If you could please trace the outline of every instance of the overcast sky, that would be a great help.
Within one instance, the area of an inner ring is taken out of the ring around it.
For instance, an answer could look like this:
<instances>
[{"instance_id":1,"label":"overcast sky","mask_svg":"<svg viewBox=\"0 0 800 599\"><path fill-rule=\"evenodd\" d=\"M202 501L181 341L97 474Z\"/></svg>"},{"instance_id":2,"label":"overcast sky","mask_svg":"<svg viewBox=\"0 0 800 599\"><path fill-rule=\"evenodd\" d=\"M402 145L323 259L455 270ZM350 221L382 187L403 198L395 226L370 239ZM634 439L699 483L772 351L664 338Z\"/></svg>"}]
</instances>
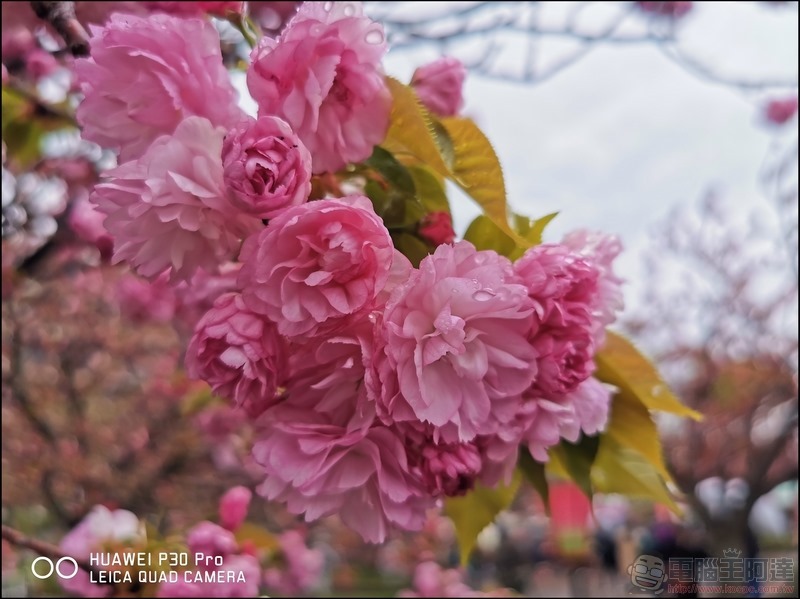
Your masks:
<instances>
[{"instance_id":1,"label":"overcast sky","mask_svg":"<svg viewBox=\"0 0 800 599\"><path fill-rule=\"evenodd\" d=\"M540 85L505 83L476 76L467 77L465 112L477 121L493 143L504 167L510 205L517 211L533 216L561 211L548 230L546 240L557 240L568 230L585 226L621 235L628 249L619 267L629 279L635 279L639 253L646 244L648 231L676 204L695 202L712 186L721 191L737 211L761 201L757 185L758 171L774 131L759 123L759 108L765 98L701 80L679 67L652 45L597 47L583 59ZM773 77L797 80L798 27L796 7L767 7L744 3L697 3L681 24L680 37L693 55L727 75L746 78ZM407 81L416 65L437 54L433 48L419 54L390 52L385 64L388 72ZM467 200L459 200L454 207L457 232L463 232L479 210ZM543 3L554 21L574 3ZM587 17L602 25L605 10L600 6ZM555 56L560 48L543 48Z\"/></svg>"}]
</instances>

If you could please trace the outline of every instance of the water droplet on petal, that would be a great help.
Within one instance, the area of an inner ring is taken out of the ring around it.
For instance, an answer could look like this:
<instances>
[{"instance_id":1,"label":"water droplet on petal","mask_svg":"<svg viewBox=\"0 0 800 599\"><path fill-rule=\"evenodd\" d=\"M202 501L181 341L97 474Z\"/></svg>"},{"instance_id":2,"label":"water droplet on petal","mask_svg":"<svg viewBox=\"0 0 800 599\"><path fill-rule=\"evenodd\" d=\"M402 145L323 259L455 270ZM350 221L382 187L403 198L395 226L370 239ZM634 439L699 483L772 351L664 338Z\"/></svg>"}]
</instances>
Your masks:
<instances>
[{"instance_id":1,"label":"water droplet on petal","mask_svg":"<svg viewBox=\"0 0 800 599\"><path fill-rule=\"evenodd\" d=\"M355 15L357 11L356 12L356 7L352 4L346 4L344 7L343 11L346 16L351 17Z\"/></svg>"},{"instance_id":2,"label":"water droplet on petal","mask_svg":"<svg viewBox=\"0 0 800 599\"><path fill-rule=\"evenodd\" d=\"M382 31L374 29L373 31L368 32L365 38L366 42L370 44L376 45L380 44L384 42L384 35Z\"/></svg>"},{"instance_id":3,"label":"water droplet on petal","mask_svg":"<svg viewBox=\"0 0 800 599\"><path fill-rule=\"evenodd\" d=\"M472 298L477 301L488 301L494 298L496 294L492 290L488 289L477 290L474 294L473 292Z\"/></svg>"}]
</instances>

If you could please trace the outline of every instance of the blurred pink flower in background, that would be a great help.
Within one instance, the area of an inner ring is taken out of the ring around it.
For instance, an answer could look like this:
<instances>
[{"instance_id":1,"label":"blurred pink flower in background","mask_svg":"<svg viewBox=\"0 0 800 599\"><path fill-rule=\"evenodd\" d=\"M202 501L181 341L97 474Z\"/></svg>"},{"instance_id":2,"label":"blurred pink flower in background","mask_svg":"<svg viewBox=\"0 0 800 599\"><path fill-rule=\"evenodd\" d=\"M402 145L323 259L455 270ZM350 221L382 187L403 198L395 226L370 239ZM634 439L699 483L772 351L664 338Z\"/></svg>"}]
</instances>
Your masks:
<instances>
[{"instance_id":1,"label":"blurred pink flower in background","mask_svg":"<svg viewBox=\"0 0 800 599\"><path fill-rule=\"evenodd\" d=\"M302 534L294 529L281 533L279 538L280 554L277 565L264 569L264 583L270 591L286 596L297 596L309 593L318 585L323 572L324 564L324 556L321 551L308 547Z\"/></svg>"},{"instance_id":2,"label":"blurred pink flower in background","mask_svg":"<svg viewBox=\"0 0 800 599\"><path fill-rule=\"evenodd\" d=\"M360 2L337 3L305 2L276 40L265 36L253 51L247 81L251 95L258 105L260 115L276 115L286 120L304 143L312 155L314 172L334 172L347 164L369 158L375 145L382 141L388 128L391 98L383 78L380 62L386 51L385 36L382 26L365 16Z\"/></svg>"},{"instance_id":3,"label":"blurred pink flower in background","mask_svg":"<svg viewBox=\"0 0 800 599\"><path fill-rule=\"evenodd\" d=\"M797 96L793 96L781 99L774 99L768 102L764 109L764 117L767 121L776 125L783 125L792 119L797 112L798 106L798 100Z\"/></svg>"},{"instance_id":4,"label":"blurred pink flower in background","mask_svg":"<svg viewBox=\"0 0 800 599\"><path fill-rule=\"evenodd\" d=\"M139 158L156 138L164 134L170 134L188 117L193 115L205 117L215 126L231 127L242 117L230 79L221 57L219 36L212 24L202 19L180 18L159 14L143 18L126 14L114 14L105 27L91 26L91 57L76 60L74 70L85 97L77 109L77 119L81 125L83 138L119 152L121 161Z\"/></svg>"},{"instance_id":5,"label":"blurred pink flower in background","mask_svg":"<svg viewBox=\"0 0 800 599\"><path fill-rule=\"evenodd\" d=\"M222 263L233 257L238 251L241 238L262 226L259 220L232 209L224 187L221 154L224 131L202 117L189 117L179 124L173 135L163 136L156 140L138 160L125 163L105 173L106 180L95 187L90 199L107 217L104 224L115 240L114 262L128 261L142 277L155 278L169 268L171 280L188 280L200 269L215 274Z\"/></svg>"},{"instance_id":6,"label":"blurred pink flower in background","mask_svg":"<svg viewBox=\"0 0 800 599\"><path fill-rule=\"evenodd\" d=\"M644 12L650 13L667 17L676 18L682 17L692 10L694 2L688 1L639 1L635 4Z\"/></svg>"},{"instance_id":7,"label":"blurred pink flower in background","mask_svg":"<svg viewBox=\"0 0 800 599\"><path fill-rule=\"evenodd\" d=\"M153 321L158 322L168 322L173 318L176 308L176 300L174 290L169 284L167 274L163 275L152 281L150 281L129 273L122 276L118 281L116 291L121 313L127 318L134 322L140 323Z\"/></svg>"},{"instance_id":8,"label":"blurred pink flower in background","mask_svg":"<svg viewBox=\"0 0 800 599\"><path fill-rule=\"evenodd\" d=\"M92 508L88 515L61 540L59 547L65 554L77 559L88 559L91 553L102 551L108 543L123 544L133 551L141 550L145 540L145 532L144 527L135 514L126 510L110 510L104 506L99 505ZM66 592L85 597L104 597L110 594L112 587L91 582L89 572L79 569L73 578L59 578L59 583Z\"/></svg>"},{"instance_id":9,"label":"blurred pink flower in background","mask_svg":"<svg viewBox=\"0 0 800 599\"><path fill-rule=\"evenodd\" d=\"M96 246L104 258L110 257L113 251L113 239L102 224L106 216L87 200L89 195L85 192L72 200L68 220L68 224L79 238Z\"/></svg>"},{"instance_id":10,"label":"blurred pink flower in background","mask_svg":"<svg viewBox=\"0 0 800 599\"><path fill-rule=\"evenodd\" d=\"M442 57L415 70L410 83L415 90L419 99L428 110L440 116L455 116L460 112L463 106L463 97L462 90L467 71L461 60L451 57Z\"/></svg>"},{"instance_id":11,"label":"blurred pink flower in background","mask_svg":"<svg viewBox=\"0 0 800 599\"><path fill-rule=\"evenodd\" d=\"M238 14L242 13L244 2L240 1L223 1L215 2L193 1L149 1L144 3L148 8L179 16L195 16L207 13L216 16L223 17L230 13L234 13Z\"/></svg>"},{"instance_id":12,"label":"blurred pink flower in background","mask_svg":"<svg viewBox=\"0 0 800 599\"><path fill-rule=\"evenodd\" d=\"M228 530L235 531L243 523L246 518L252 496L252 492L248 488L241 486L230 488L222 497L219 503L219 516L221 525Z\"/></svg>"},{"instance_id":13,"label":"blurred pink flower in background","mask_svg":"<svg viewBox=\"0 0 800 599\"><path fill-rule=\"evenodd\" d=\"M272 218L288 207L301 204L307 201L311 188L311 155L286 122L276 117L264 116L257 119L249 119L240 123L226 134L223 144L222 155L224 170L224 180L231 194L231 203L242 211L260 218Z\"/></svg>"}]
</instances>

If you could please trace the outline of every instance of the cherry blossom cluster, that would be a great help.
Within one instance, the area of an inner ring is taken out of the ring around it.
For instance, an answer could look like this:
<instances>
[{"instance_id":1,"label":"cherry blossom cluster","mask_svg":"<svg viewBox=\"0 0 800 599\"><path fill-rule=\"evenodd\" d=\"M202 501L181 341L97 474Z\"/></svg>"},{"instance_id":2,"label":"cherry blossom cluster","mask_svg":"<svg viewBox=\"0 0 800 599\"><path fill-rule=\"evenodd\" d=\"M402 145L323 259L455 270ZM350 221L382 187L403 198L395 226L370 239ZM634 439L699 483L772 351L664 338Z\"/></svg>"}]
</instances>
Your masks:
<instances>
[{"instance_id":1,"label":"cherry blossom cluster","mask_svg":"<svg viewBox=\"0 0 800 599\"><path fill-rule=\"evenodd\" d=\"M276 554L266 555L250 541L238 542L236 535L246 518L252 495L245 487L233 487L222 496L219 503L219 524L204 520L186 532L185 543L189 565L175 567L175 574L162 580L156 575L164 566L151 557L149 565L142 561L120 559L121 564L130 563L139 568L151 569L150 573L129 571L130 580L154 580L155 597L255 597L262 587L284 594L294 594L308 591L318 583L323 569L323 557L320 551L307 546L303 534L295 530L286 531L277 540ZM89 564L91 556L135 554L139 555L153 551L152 539L148 539L145 524L132 512L98 505L60 541L60 548L65 554ZM96 560L95 567L107 573L93 575L80 568L73 577L60 579L60 585L68 592L81 597L109 597L115 588L111 584L97 584L101 579L114 580L109 570L120 570L115 578L123 580L122 572L133 567L129 565L103 564ZM209 556L196 565L195 555ZM183 552L178 545L172 545L173 553ZM269 564L262 570L261 559ZM278 561L285 567L277 568Z\"/></svg>"},{"instance_id":2,"label":"cherry blossom cluster","mask_svg":"<svg viewBox=\"0 0 800 599\"><path fill-rule=\"evenodd\" d=\"M218 34L210 23L198 17L113 15L105 26L92 28L91 55L74 66L84 97L77 114L85 138L118 151L121 160L90 197L114 242L114 261L129 263L138 274L183 294L203 291L210 303L209 278L230 276L230 284L214 286L213 305L199 318L187 350L186 370L243 411L259 430L252 454L265 476L257 492L311 521L335 513L369 542L382 542L391 528L420 529L427 511L446 497L465 494L477 484L495 485L509 478L521 445L542 462L553 444L603 430L608 414L611 389L594 378L594 356L622 304L620 283L611 266L621 248L617 239L584 232L570 234L560 243L534 246L516 261L454 239L450 225L432 214L423 226L442 243L415 268L393 245L392 237L368 198L360 193L310 200L312 178L366 160L387 135L392 101L380 63L387 47L382 26L365 16L359 3L304 3L278 38L263 38L252 53L246 84L259 109L255 118L243 114L220 55ZM434 113L445 116L460 110L464 68L446 58L417 71L412 82L422 102Z\"/></svg>"}]
</instances>

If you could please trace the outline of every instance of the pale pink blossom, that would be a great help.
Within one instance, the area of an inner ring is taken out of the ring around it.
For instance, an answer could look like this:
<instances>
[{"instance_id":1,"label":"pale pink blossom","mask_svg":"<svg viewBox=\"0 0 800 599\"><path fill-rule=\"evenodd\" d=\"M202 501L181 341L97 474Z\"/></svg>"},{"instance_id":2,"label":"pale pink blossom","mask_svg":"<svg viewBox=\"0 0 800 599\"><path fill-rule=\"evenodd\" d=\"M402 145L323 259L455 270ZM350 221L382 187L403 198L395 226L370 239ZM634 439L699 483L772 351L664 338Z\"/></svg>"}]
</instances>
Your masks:
<instances>
[{"instance_id":1,"label":"pale pink blossom","mask_svg":"<svg viewBox=\"0 0 800 599\"><path fill-rule=\"evenodd\" d=\"M447 243L452 243L455 238L455 232L453 228L451 215L447 212L442 211L431 213L425 216L420 224L419 231L419 235L431 243L435 246Z\"/></svg>"},{"instance_id":2,"label":"pale pink blossom","mask_svg":"<svg viewBox=\"0 0 800 599\"><path fill-rule=\"evenodd\" d=\"M260 567L255 557L238 553L240 549L233 533L213 523L205 521L198 524L187 534L187 542L190 554L195 556L201 553L206 556L220 556L223 565L217 566L210 560L206 560L195 566L190 560L190 567L186 573L180 572L177 583L162 583L158 590L158 597L257 597L261 576Z\"/></svg>"},{"instance_id":3,"label":"pale pink blossom","mask_svg":"<svg viewBox=\"0 0 800 599\"><path fill-rule=\"evenodd\" d=\"M130 320L137 323L156 322L168 322L172 320L176 309L176 301L174 289L170 285L166 273L151 282L131 274L124 275L118 280L116 292L121 313Z\"/></svg>"},{"instance_id":4,"label":"pale pink blossom","mask_svg":"<svg viewBox=\"0 0 800 599\"><path fill-rule=\"evenodd\" d=\"M103 223L115 241L114 262L128 261L142 277L155 278L169 268L171 280L188 280L200 269L215 273L221 264L234 256L239 248L242 237L262 226L258 219L241 214L231 206L224 188L222 166L220 157L224 130L213 126L208 120L200 117L189 117L178 126L173 135L163 136L156 140L138 160L125 163L105 173L106 181L97 185L90 199L107 217Z\"/></svg>"},{"instance_id":5,"label":"pale pink blossom","mask_svg":"<svg viewBox=\"0 0 800 599\"><path fill-rule=\"evenodd\" d=\"M212 24L202 19L173 17L162 13L144 17L118 13L111 16L105 27L91 26L91 57L76 60L74 70L84 97L76 112L84 138L120 152L120 161L138 158L158 136L172 133L183 120L192 115L205 117L215 126L232 127L243 115L236 102L236 95L221 57L219 36Z\"/></svg>"},{"instance_id":6,"label":"pale pink blossom","mask_svg":"<svg viewBox=\"0 0 800 599\"><path fill-rule=\"evenodd\" d=\"M417 565L413 578L413 588L400 591L397 596L412 598L457 597L474 597L475 591L465 584L462 579L462 573L455 569L444 569L436 563L431 561L426 561Z\"/></svg>"},{"instance_id":7,"label":"pale pink blossom","mask_svg":"<svg viewBox=\"0 0 800 599\"><path fill-rule=\"evenodd\" d=\"M584 435L594 435L604 430L608 421L612 393L616 389L612 386L601 382L594 377L590 377L567 395L566 402L573 412L575 424ZM577 440L578 436L573 430L569 431L562 430L562 437L573 442Z\"/></svg>"},{"instance_id":8,"label":"pale pink blossom","mask_svg":"<svg viewBox=\"0 0 800 599\"><path fill-rule=\"evenodd\" d=\"M491 251L477 251L468 241L442 246L425 258L404 284L395 289L386 306L373 368L377 380L378 404L382 418L397 421L417 421L431 423L445 442L469 441L478 435L495 433L499 425L514 417L520 394L530 386L536 374L534 356L527 339L531 324L532 309L524 286L519 283L508 260Z\"/></svg>"},{"instance_id":9,"label":"pale pink blossom","mask_svg":"<svg viewBox=\"0 0 800 599\"><path fill-rule=\"evenodd\" d=\"M261 420L261 429L253 451L254 458L263 467L266 478L257 491L266 498L284 503L291 513L304 514L307 523L336 513L347 526L356 531L368 542L382 542L393 525L406 530L418 530L424 522L426 509L434 503L410 472L403 440L393 429L382 426L354 426L353 421L369 415L358 415L346 409L331 413L293 406L290 399L266 412Z\"/></svg>"},{"instance_id":10,"label":"pale pink blossom","mask_svg":"<svg viewBox=\"0 0 800 599\"><path fill-rule=\"evenodd\" d=\"M576 230L566 235L561 243L580 256L598 272L597 295L592 307L592 315L595 344L598 348L605 342L605 328L616 321L617 315L624 307L622 288L624 280L616 275L613 269L613 262L621 252L623 248L619 237L585 230Z\"/></svg>"},{"instance_id":11,"label":"pale pink blossom","mask_svg":"<svg viewBox=\"0 0 800 599\"><path fill-rule=\"evenodd\" d=\"M309 593L318 585L323 571L324 563L324 556L322 552L307 546L303 535L295 530L288 530L279 536L280 552L279 564L265 569L264 574L264 582L270 591L276 592L284 596L297 596Z\"/></svg>"},{"instance_id":12,"label":"pale pink blossom","mask_svg":"<svg viewBox=\"0 0 800 599\"><path fill-rule=\"evenodd\" d=\"M451 57L442 57L430 63L416 69L412 77L411 85L415 90L419 99L428 110L440 116L455 116L460 112L463 106L463 99L462 90L467 71L461 60Z\"/></svg>"},{"instance_id":13,"label":"pale pink blossom","mask_svg":"<svg viewBox=\"0 0 800 599\"><path fill-rule=\"evenodd\" d=\"M234 532L243 523L246 518L252 496L252 492L247 488L243 486L237 486L228 490L221 498L219 504L219 512L220 522L223 527Z\"/></svg>"},{"instance_id":14,"label":"pale pink blossom","mask_svg":"<svg viewBox=\"0 0 800 599\"><path fill-rule=\"evenodd\" d=\"M206 381L215 393L230 400L253 416L257 416L277 400L276 391L284 374L286 353L283 338L279 336L273 323L248 309L238 293L228 293L219 297L212 308L198 323L186 353L186 368L189 376Z\"/></svg>"},{"instance_id":15,"label":"pale pink blossom","mask_svg":"<svg viewBox=\"0 0 800 599\"><path fill-rule=\"evenodd\" d=\"M231 201L237 208L260 218L272 218L286 208L306 202L311 190L311 155L286 122L276 117L264 116L257 120L251 119L241 122L225 136L222 153L225 182L231 194Z\"/></svg>"},{"instance_id":16,"label":"pale pink blossom","mask_svg":"<svg viewBox=\"0 0 800 599\"><path fill-rule=\"evenodd\" d=\"M795 95L781 99L774 99L768 102L764 109L764 116L768 122L777 125L783 125L792 119L797 112L798 108L798 99Z\"/></svg>"},{"instance_id":17,"label":"pale pink blossom","mask_svg":"<svg viewBox=\"0 0 800 599\"><path fill-rule=\"evenodd\" d=\"M265 36L253 51L247 77L248 87L259 108L259 115L276 115L286 120L311 152L314 172L336 171L350 162L362 161L370 156L374 146L382 141L388 128L391 99L381 69L380 62L386 50L385 37L382 26L365 16L359 2L304 2L277 40Z\"/></svg>"},{"instance_id":18,"label":"pale pink blossom","mask_svg":"<svg viewBox=\"0 0 800 599\"><path fill-rule=\"evenodd\" d=\"M265 315L276 323L281 334L291 337L310 337L345 327L352 318L370 308L389 277L394 251L390 236L368 199L362 196L351 196L347 198L319 200L287 209L271 221L265 229L245 241L240 256L243 265L239 279L245 303L254 312Z\"/></svg>"},{"instance_id":19,"label":"pale pink blossom","mask_svg":"<svg viewBox=\"0 0 800 599\"><path fill-rule=\"evenodd\" d=\"M591 375L594 369L593 357L595 348L593 311L598 298L598 272L585 260L565 246L554 244L543 244L530 249L515 263L514 268L528 289L528 294L534 305L534 323L530 333L530 342L536 354L537 373L531 393L536 397L551 399L558 397L570 391Z\"/></svg>"},{"instance_id":20,"label":"pale pink blossom","mask_svg":"<svg viewBox=\"0 0 800 599\"><path fill-rule=\"evenodd\" d=\"M694 3L690 1L639 1L635 4L644 12L650 13L672 18L681 18L691 11Z\"/></svg>"},{"instance_id":21,"label":"pale pink blossom","mask_svg":"<svg viewBox=\"0 0 800 599\"><path fill-rule=\"evenodd\" d=\"M142 550L145 540L145 530L136 515L126 510L110 510L103 506L99 505L94 507L85 518L62 539L59 546L65 554L77 559L88 559L90 554L103 551L104 546L109 543L120 544L130 547L132 551ZM58 578L60 584L65 591L78 596L91 597L105 597L110 595L112 588L107 585L101 585L91 581L88 573L79 568L73 578Z\"/></svg>"}]
</instances>

